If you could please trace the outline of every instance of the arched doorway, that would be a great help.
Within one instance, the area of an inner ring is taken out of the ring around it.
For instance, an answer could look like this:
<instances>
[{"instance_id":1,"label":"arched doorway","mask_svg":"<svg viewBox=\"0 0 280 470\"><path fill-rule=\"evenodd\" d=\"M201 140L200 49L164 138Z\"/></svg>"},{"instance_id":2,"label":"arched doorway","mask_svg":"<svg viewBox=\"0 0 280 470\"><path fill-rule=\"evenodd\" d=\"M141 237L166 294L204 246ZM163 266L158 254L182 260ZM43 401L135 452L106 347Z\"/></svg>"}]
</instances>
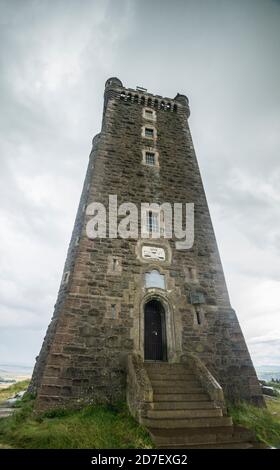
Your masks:
<instances>
[{"instance_id":1,"label":"arched doorway","mask_svg":"<svg viewBox=\"0 0 280 470\"><path fill-rule=\"evenodd\" d=\"M145 304L144 309L144 360L161 361L167 361L166 340L166 333L165 310L161 302L155 299L152 299Z\"/></svg>"}]
</instances>

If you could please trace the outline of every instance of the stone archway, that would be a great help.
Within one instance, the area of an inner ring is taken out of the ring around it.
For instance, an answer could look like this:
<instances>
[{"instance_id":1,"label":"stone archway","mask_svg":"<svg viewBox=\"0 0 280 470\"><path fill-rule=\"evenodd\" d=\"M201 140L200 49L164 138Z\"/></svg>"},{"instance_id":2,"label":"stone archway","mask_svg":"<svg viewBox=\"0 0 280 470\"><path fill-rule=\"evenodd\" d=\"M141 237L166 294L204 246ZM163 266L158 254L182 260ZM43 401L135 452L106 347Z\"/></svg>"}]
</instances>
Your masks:
<instances>
[{"instance_id":1,"label":"stone archway","mask_svg":"<svg viewBox=\"0 0 280 470\"><path fill-rule=\"evenodd\" d=\"M178 355L180 348L178 343L179 339L176 335L175 323L173 307L170 301L162 290L154 288L148 290L141 300L139 305L137 326L134 331L136 342L137 340L137 350L144 361L145 355L144 347L145 339L145 305L152 300L156 300L161 304L164 311L165 336L166 340L165 351L165 360L168 362L174 362L178 361L179 355Z\"/></svg>"}]
</instances>

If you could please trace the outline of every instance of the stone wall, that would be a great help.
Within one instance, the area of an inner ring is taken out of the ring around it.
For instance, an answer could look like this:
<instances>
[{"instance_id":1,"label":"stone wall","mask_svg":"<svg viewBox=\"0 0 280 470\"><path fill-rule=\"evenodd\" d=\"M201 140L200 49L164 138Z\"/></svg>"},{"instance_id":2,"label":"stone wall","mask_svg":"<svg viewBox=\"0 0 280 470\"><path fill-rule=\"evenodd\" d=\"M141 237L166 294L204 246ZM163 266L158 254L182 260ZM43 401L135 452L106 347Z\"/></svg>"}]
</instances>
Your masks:
<instances>
[{"instance_id":1,"label":"stone wall","mask_svg":"<svg viewBox=\"0 0 280 470\"><path fill-rule=\"evenodd\" d=\"M225 396L236 399L241 398L261 403L261 391L235 312L231 307L206 199L188 124L189 110L187 97L179 94L172 100L124 88L118 79L110 79L106 82L102 131L95 139L64 271L70 273L67 282L61 285L54 315L33 374L32 390L37 392L37 409L71 403L79 405L85 402L112 401L126 398L126 361L128 353L135 353L143 358L143 311L146 300L157 297L164 304L166 316L168 362L179 362L181 353L191 351L198 355L224 389ZM117 194L119 203L132 202L138 205L142 202L191 202L195 204L195 241L191 250L176 250L175 240L149 240L144 243L165 248L166 261L142 259L140 251L144 241L131 239L105 239L91 240L86 236L85 226L90 217L85 214L85 205L93 201L102 203L108 208L108 194ZM157 140L154 144L141 136L141 129L145 122L143 115L143 105L156 109ZM145 289L144 274L154 268L158 269L166 277L166 289ZM153 145L158 153L158 166L150 167L143 164L143 148ZM204 294L205 303L196 307L189 302L192 291ZM112 260L115 256L118 261L118 269L112 273ZM199 309L201 324L197 320L196 309ZM116 312L113 319L111 310L113 304Z\"/></svg>"}]
</instances>

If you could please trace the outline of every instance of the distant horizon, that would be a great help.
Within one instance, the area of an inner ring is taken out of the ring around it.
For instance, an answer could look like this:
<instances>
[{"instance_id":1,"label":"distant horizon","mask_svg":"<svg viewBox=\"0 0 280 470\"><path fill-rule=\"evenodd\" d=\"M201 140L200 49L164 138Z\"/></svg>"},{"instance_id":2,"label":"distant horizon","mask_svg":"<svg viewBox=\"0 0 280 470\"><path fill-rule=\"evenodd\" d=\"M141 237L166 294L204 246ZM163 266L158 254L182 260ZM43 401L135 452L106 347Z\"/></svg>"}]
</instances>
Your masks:
<instances>
[{"instance_id":1,"label":"distant horizon","mask_svg":"<svg viewBox=\"0 0 280 470\"><path fill-rule=\"evenodd\" d=\"M4 366L13 367L18 367L29 368L33 368L35 364L35 361L33 365L29 364L15 363L6 363L8 362L2 363L0 361L0 373L1 371L1 367L6 367Z\"/></svg>"},{"instance_id":2,"label":"distant horizon","mask_svg":"<svg viewBox=\"0 0 280 470\"><path fill-rule=\"evenodd\" d=\"M1 367L3 366L7 366L12 367L10 366L17 367L34 368L35 362L36 362L35 360L33 364L19 363L10 363L6 362L4 363L0 362L0 373L1 371ZM280 369L280 364L268 364L255 365L253 362L255 370L256 369L263 368L273 368Z\"/></svg>"},{"instance_id":3,"label":"distant horizon","mask_svg":"<svg viewBox=\"0 0 280 470\"><path fill-rule=\"evenodd\" d=\"M23 376L27 378L31 378L33 373L34 365L8 363L2 364L0 361L0 384L6 381L7 378L11 379L19 380L19 378ZM273 379L280 380L280 365L271 365L266 365L254 366L258 380L262 380L268 382Z\"/></svg>"}]
</instances>

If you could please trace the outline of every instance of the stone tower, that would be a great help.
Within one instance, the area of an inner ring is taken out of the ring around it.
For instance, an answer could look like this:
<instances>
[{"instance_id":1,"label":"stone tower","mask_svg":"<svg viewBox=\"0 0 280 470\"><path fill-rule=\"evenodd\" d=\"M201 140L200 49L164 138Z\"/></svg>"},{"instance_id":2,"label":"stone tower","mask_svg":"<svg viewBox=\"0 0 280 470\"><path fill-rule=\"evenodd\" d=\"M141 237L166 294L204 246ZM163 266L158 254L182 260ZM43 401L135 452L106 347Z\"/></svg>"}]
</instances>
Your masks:
<instances>
[{"instance_id":1,"label":"stone tower","mask_svg":"<svg viewBox=\"0 0 280 470\"><path fill-rule=\"evenodd\" d=\"M174 99L153 95L138 86L136 90L124 87L118 78L109 78L105 85L103 120L101 133L94 137L84 184L53 316L36 363L30 387L37 395L37 406L40 410L55 406L120 400L125 398L127 386L127 358L135 354L140 362L180 363L186 354L201 362L221 386L226 397L232 399L243 399L262 404L262 397L256 374L235 313L231 306L205 195L188 123L190 113L188 98L178 93ZM87 209L91 202L102 203L109 212L109 195L117 195L118 205L129 202L138 206L142 203L194 203L194 243L189 249L177 249L175 237L153 238L153 232L162 221L162 210L149 210L137 222L146 224L146 237L130 238L89 238L86 229L88 222L92 217Z\"/></svg>"}]
</instances>

